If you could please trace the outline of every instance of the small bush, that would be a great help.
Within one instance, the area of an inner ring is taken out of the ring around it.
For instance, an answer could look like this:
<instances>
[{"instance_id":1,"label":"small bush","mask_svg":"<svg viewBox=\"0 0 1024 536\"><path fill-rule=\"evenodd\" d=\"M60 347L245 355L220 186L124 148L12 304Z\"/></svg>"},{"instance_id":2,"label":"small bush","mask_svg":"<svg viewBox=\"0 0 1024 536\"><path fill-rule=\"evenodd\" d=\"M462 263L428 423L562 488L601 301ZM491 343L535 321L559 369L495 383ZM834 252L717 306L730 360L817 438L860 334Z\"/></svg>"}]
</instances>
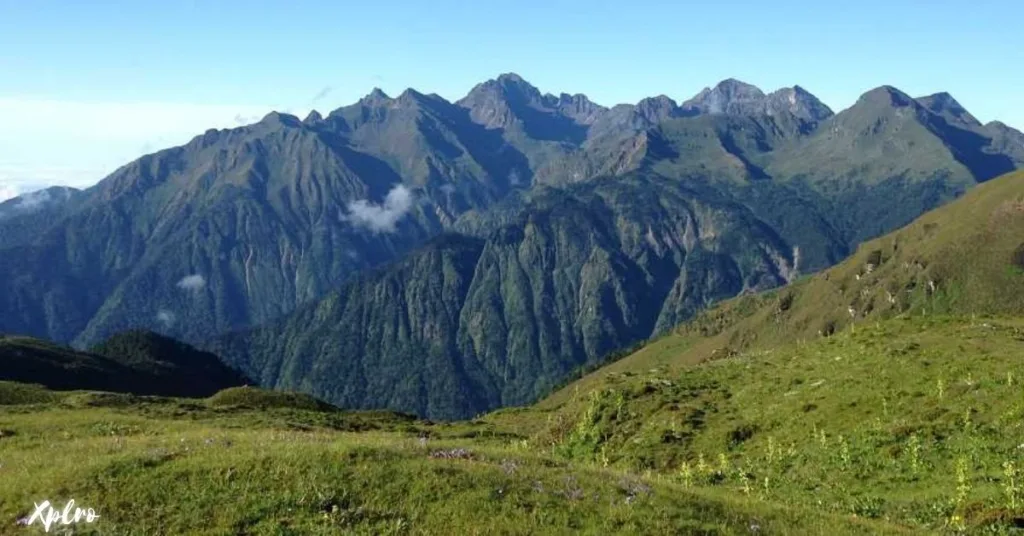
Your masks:
<instances>
[{"instance_id":1,"label":"small bush","mask_svg":"<svg viewBox=\"0 0 1024 536\"><path fill-rule=\"evenodd\" d=\"M728 432L727 437L729 447L732 448L736 447L748 440L757 432L757 425L744 424L744 425L739 426Z\"/></svg>"}]
</instances>

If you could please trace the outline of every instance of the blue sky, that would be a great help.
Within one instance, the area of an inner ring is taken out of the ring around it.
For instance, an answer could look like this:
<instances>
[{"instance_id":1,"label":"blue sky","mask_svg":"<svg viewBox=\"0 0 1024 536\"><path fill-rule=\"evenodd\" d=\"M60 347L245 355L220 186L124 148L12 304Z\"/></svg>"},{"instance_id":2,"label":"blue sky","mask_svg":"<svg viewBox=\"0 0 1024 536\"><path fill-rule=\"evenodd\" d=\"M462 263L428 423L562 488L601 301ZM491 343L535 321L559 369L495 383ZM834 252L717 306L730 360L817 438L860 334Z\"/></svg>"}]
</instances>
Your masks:
<instances>
[{"instance_id":1,"label":"blue sky","mask_svg":"<svg viewBox=\"0 0 1024 536\"><path fill-rule=\"evenodd\" d=\"M545 92L583 93L608 106L662 93L681 101L724 78L735 77L768 90L799 84L839 111L868 89L889 83L915 96L947 90L982 121L998 119L1024 129L1024 46L1020 41L1024 4L1018 0L863 0L852 2L779 0L730 2L578 1L559 0L390 2L185 0L167 2L0 0L0 196L52 184L89 185L140 154L184 142L208 128L222 128L257 119L273 108L303 115L313 108L325 111L353 102L377 85L393 96L408 86L456 100L477 83L507 71L517 72Z\"/></svg>"}]
</instances>

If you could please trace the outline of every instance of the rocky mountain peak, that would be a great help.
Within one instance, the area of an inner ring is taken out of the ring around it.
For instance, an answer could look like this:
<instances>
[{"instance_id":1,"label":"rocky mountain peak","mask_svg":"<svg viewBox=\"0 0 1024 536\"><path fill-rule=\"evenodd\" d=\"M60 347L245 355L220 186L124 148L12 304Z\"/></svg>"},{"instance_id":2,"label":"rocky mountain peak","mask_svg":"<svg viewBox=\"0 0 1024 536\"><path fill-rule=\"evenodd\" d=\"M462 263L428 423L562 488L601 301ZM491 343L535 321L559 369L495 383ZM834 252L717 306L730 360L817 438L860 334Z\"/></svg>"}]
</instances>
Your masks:
<instances>
[{"instance_id":1,"label":"rocky mountain peak","mask_svg":"<svg viewBox=\"0 0 1024 536\"><path fill-rule=\"evenodd\" d=\"M637 103L635 110L636 113L651 123L656 123L675 116L679 110L678 104L672 99L664 95L657 95L659 96L646 98Z\"/></svg>"},{"instance_id":2,"label":"rocky mountain peak","mask_svg":"<svg viewBox=\"0 0 1024 536\"><path fill-rule=\"evenodd\" d=\"M869 104L880 105L890 107L910 107L915 105L916 101L908 95L900 90L892 86L885 85L870 90L862 95L854 106L865 104Z\"/></svg>"},{"instance_id":3,"label":"rocky mountain peak","mask_svg":"<svg viewBox=\"0 0 1024 536\"><path fill-rule=\"evenodd\" d=\"M765 94L757 87L733 78L729 78L720 82L713 88L706 88L692 98L682 104L683 109L695 111L701 113L715 114L732 113L745 113L749 108L759 106L765 98Z\"/></svg>"},{"instance_id":4,"label":"rocky mountain peak","mask_svg":"<svg viewBox=\"0 0 1024 536\"><path fill-rule=\"evenodd\" d=\"M407 88L394 100L401 103L408 103L420 101L426 98L426 96L419 92L411 88Z\"/></svg>"},{"instance_id":5,"label":"rocky mountain peak","mask_svg":"<svg viewBox=\"0 0 1024 536\"><path fill-rule=\"evenodd\" d=\"M260 124L265 125L279 125L291 127L301 126L301 121L295 116L291 114L274 111L269 113L261 119Z\"/></svg>"},{"instance_id":6,"label":"rocky mountain peak","mask_svg":"<svg viewBox=\"0 0 1024 536\"><path fill-rule=\"evenodd\" d=\"M465 106L483 101L496 100L534 104L543 101L543 96L539 90L516 73L504 73L495 78L476 85L459 103Z\"/></svg>"},{"instance_id":7,"label":"rocky mountain peak","mask_svg":"<svg viewBox=\"0 0 1024 536\"><path fill-rule=\"evenodd\" d=\"M308 125L318 123L323 121L323 117L318 111L314 109L307 116L302 122Z\"/></svg>"},{"instance_id":8,"label":"rocky mountain peak","mask_svg":"<svg viewBox=\"0 0 1024 536\"><path fill-rule=\"evenodd\" d=\"M824 120L834 115L832 110L815 96L798 85L777 90L766 97L766 108L769 114L773 114L784 111L789 113L802 120L817 122Z\"/></svg>"},{"instance_id":9,"label":"rocky mountain peak","mask_svg":"<svg viewBox=\"0 0 1024 536\"><path fill-rule=\"evenodd\" d=\"M941 92L916 99L919 103L930 111L943 117L950 121L962 123L974 127L980 127L981 123L972 115L954 98L947 92Z\"/></svg>"},{"instance_id":10,"label":"rocky mountain peak","mask_svg":"<svg viewBox=\"0 0 1024 536\"><path fill-rule=\"evenodd\" d=\"M600 115L607 109L591 101L586 95L580 94L571 95L566 93L561 93L557 98L552 95L546 95L544 103L545 107L555 110L562 115L568 117L581 124L590 124L597 120Z\"/></svg>"},{"instance_id":11,"label":"rocky mountain peak","mask_svg":"<svg viewBox=\"0 0 1024 536\"><path fill-rule=\"evenodd\" d=\"M712 91L717 92L735 99L754 99L766 96L758 87L734 78L729 78L718 83Z\"/></svg>"},{"instance_id":12,"label":"rocky mountain peak","mask_svg":"<svg viewBox=\"0 0 1024 536\"><path fill-rule=\"evenodd\" d=\"M371 92L361 99L359 102L364 105L373 107L374 106L378 106L390 102L392 99L384 91L377 87L374 87Z\"/></svg>"}]
</instances>

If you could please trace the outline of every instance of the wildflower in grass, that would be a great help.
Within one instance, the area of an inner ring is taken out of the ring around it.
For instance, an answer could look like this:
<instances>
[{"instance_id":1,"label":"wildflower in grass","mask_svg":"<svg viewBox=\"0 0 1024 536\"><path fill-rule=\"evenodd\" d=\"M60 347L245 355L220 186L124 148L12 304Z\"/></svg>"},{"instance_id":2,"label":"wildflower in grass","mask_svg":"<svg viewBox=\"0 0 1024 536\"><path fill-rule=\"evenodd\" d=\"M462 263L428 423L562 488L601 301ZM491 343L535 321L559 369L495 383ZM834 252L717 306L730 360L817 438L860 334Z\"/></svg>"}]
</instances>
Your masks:
<instances>
[{"instance_id":1,"label":"wildflower in grass","mask_svg":"<svg viewBox=\"0 0 1024 536\"><path fill-rule=\"evenodd\" d=\"M1014 379L1012 371L1008 371L1007 374L1007 386L1012 387L1014 382Z\"/></svg>"},{"instance_id":2,"label":"wildflower in grass","mask_svg":"<svg viewBox=\"0 0 1024 536\"><path fill-rule=\"evenodd\" d=\"M944 395L945 387L944 382L942 378L937 379L937 387L938 399L942 399Z\"/></svg>"},{"instance_id":3,"label":"wildflower in grass","mask_svg":"<svg viewBox=\"0 0 1024 536\"><path fill-rule=\"evenodd\" d=\"M710 466L706 462L705 456L703 453L699 453L698 456L697 467L697 471L701 476L705 476L709 474L711 470Z\"/></svg>"},{"instance_id":4,"label":"wildflower in grass","mask_svg":"<svg viewBox=\"0 0 1024 536\"><path fill-rule=\"evenodd\" d=\"M908 441L907 449L910 460L911 470L913 474L917 474L920 467L920 457L921 443L916 433L911 435Z\"/></svg>"},{"instance_id":5,"label":"wildflower in grass","mask_svg":"<svg viewBox=\"0 0 1024 536\"><path fill-rule=\"evenodd\" d=\"M622 416L622 412L624 407L624 395L622 391L616 391L615 398L616 420L620 420Z\"/></svg>"},{"instance_id":6,"label":"wildflower in grass","mask_svg":"<svg viewBox=\"0 0 1024 536\"><path fill-rule=\"evenodd\" d=\"M961 532L966 531L966 525L963 516L957 514L953 514L950 519L950 524L956 531Z\"/></svg>"},{"instance_id":7,"label":"wildflower in grass","mask_svg":"<svg viewBox=\"0 0 1024 536\"><path fill-rule=\"evenodd\" d=\"M693 469L688 461L683 461L680 467L680 475L682 478L684 487L689 488L692 486L693 473Z\"/></svg>"},{"instance_id":8,"label":"wildflower in grass","mask_svg":"<svg viewBox=\"0 0 1024 536\"><path fill-rule=\"evenodd\" d=\"M749 495L751 491L750 480L749 474L742 468L737 469L739 479L741 484L741 488L744 494Z\"/></svg>"},{"instance_id":9,"label":"wildflower in grass","mask_svg":"<svg viewBox=\"0 0 1024 536\"><path fill-rule=\"evenodd\" d=\"M969 431L972 425L971 416L972 410L969 408L965 410L964 419L964 430Z\"/></svg>"},{"instance_id":10,"label":"wildflower in grass","mask_svg":"<svg viewBox=\"0 0 1024 536\"><path fill-rule=\"evenodd\" d=\"M774 437L770 436L768 439L768 443L766 449L766 454L767 462L769 466L773 465L776 460L776 446L775 442Z\"/></svg>"},{"instance_id":11,"label":"wildflower in grass","mask_svg":"<svg viewBox=\"0 0 1024 536\"><path fill-rule=\"evenodd\" d=\"M843 435L838 436L838 440L840 451L840 459L842 463L843 470L849 470L851 463L851 458L848 441L846 439Z\"/></svg>"},{"instance_id":12,"label":"wildflower in grass","mask_svg":"<svg viewBox=\"0 0 1024 536\"><path fill-rule=\"evenodd\" d=\"M819 441L822 447L827 447L828 443L827 442L827 436L825 431L824 430L820 430L819 435Z\"/></svg>"},{"instance_id":13,"label":"wildflower in grass","mask_svg":"<svg viewBox=\"0 0 1024 536\"><path fill-rule=\"evenodd\" d=\"M956 476L957 480L956 497L955 503L960 507L964 504L971 490L971 485L968 470L968 460L965 456L961 456L957 459L956 466Z\"/></svg>"},{"instance_id":14,"label":"wildflower in grass","mask_svg":"<svg viewBox=\"0 0 1024 536\"><path fill-rule=\"evenodd\" d=\"M724 476L728 474L730 467L729 461L724 453L719 453L718 458L719 465L719 469L720 473Z\"/></svg>"},{"instance_id":15,"label":"wildflower in grass","mask_svg":"<svg viewBox=\"0 0 1024 536\"><path fill-rule=\"evenodd\" d=\"M1010 511L1015 511L1017 507L1019 491L1018 484L1018 470L1012 461L1006 461L1003 465L1003 469L1004 481L1003 486L1007 499L1007 506Z\"/></svg>"}]
</instances>

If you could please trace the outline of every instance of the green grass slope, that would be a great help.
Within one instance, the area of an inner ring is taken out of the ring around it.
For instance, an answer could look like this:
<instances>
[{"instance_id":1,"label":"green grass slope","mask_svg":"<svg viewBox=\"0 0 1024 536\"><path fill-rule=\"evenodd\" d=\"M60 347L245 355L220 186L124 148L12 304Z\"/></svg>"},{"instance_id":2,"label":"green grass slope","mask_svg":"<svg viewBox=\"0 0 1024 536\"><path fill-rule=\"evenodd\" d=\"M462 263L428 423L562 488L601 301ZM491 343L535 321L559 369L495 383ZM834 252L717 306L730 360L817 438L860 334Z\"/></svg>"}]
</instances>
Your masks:
<instances>
[{"instance_id":1,"label":"green grass slope","mask_svg":"<svg viewBox=\"0 0 1024 536\"><path fill-rule=\"evenodd\" d=\"M954 317L929 315L867 323L829 338L749 352L676 371L666 367L607 374L548 410L505 411L487 419L531 436L530 445L570 460L633 471L648 471L677 479L690 489L713 490L830 513L882 519L934 532L964 530L1004 533L1024 523L1024 499L1020 485L1024 463L1024 357L1024 322L1020 319Z\"/></svg>"},{"instance_id":2,"label":"green grass slope","mask_svg":"<svg viewBox=\"0 0 1024 536\"><path fill-rule=\"evenodd\" d=\"M3 407L0 416L0 533L20 533L17 521L31 513L33 503L46 499L61 505L72 499L102 516L93 524L76 524L74 534L616 534L794 534L908 534L914 532L892 524L835 515L708 490L687 489L674 479L573 462L531 449L520 439L479 423L433 425L393 414L310 410L302 403L255 410L218 404L224 393L205 401L137 397L129 404L80 404L80 394L51 394L52 400ZM27 388L0 383L0 401L8 391Z\"/></svg>"}]
</instances>

